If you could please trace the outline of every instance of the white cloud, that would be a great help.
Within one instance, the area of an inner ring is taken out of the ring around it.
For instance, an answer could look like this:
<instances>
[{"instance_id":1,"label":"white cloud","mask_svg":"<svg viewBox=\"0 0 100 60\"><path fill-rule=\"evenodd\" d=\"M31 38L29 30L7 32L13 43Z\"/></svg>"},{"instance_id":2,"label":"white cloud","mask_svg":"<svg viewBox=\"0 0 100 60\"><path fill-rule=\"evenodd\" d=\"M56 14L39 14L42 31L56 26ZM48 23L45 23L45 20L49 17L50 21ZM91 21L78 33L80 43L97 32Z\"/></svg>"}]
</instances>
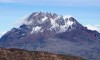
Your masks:
<instances>
[{"instance_id":1,"label":"white cloud","mask_svg":"<svg viewBox=\"0 0 100 60\"><path fill-rule=\"evenodd\" d=\"M24 16L15 22L14 26L17 28L23 24L30 24L32 22L28 22L24 19L27 19L30 14L28 14Z\"/></svg>"},{"instance_id":2,"label":"white cloud","mask_svg":"<svg viewBox=\"0 0 100 60\"><path fill-rule=\"evenodd\" d=\"M7 31L2 31L4 32L0 31L0 39L6 32Z\"/></svg>"},{"instance_id":3,"label":"white cloud","mask_svg":"<svg viewBox=\"0 0 100 60\"><path fill-rule=\"evenodd\" d=\"M91 30L95 30L99 32L100 32L100 25L86 25L87 28Z\"/></svg>"},{"instance_id":4,"label":"white cloud","mask_svg":"<svg viewBox=\"0 0 100 60\"><path fill-rule=\"evenodd\" d=\"M63 19L64 17L64 19L72 17L71 15L64 15Z\"/></svg>"}]
</instances>

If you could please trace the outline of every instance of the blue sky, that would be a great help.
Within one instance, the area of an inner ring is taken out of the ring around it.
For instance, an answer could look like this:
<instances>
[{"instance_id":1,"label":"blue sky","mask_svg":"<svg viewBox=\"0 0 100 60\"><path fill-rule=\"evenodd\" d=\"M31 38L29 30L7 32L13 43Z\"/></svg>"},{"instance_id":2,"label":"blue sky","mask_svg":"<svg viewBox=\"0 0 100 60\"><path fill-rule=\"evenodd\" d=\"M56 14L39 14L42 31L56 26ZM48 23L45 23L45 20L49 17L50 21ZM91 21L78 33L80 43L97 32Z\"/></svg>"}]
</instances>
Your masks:
<instances>
[{"instance_id":1,"label":"blue sky","mask_svg":"<svg viewBox=\"0 0 100 60\"><path fill-rule=\"evenodd\" d=\"M60 15L70 15L76 18L81 24L86 25L100 25L100 18L99 20L100 16L100 0L80 0L82 1L78 0L0 0L0 32L8 31L9 30L15 26L16 26L16 22L23 18L23 17L27 16L33 12L41 12L39 11L46 12L51 12L56 13Z\"/></svg>"}]
</instances>

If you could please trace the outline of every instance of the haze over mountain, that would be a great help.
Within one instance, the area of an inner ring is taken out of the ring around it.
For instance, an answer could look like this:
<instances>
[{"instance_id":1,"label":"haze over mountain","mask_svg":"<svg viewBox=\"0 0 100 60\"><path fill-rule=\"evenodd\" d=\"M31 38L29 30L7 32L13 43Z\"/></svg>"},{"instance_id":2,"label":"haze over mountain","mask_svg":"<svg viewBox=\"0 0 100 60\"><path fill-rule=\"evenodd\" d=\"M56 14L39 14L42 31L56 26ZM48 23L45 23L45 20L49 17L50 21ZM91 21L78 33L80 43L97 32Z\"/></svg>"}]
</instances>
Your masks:
<instances>
[{"instance_id":1,"label":"haze over mountain","mask_svg":"<svg viewBox=\"0 0 100 60\"><path fill-rule=\"evenodd\" d=\"M18 28L13 28L1 37L0 42L0 47L7 48L17 48L24 49L32 51L44 51L53 53L62 54L67 54L71 55L78 56L85 58L88 60L100 60L100 43L99 45L100 41L100 33L99 33L96 31L88 30L87 27L85 27L81 24L73 17L69 16L65 16L59 15L55 13L50 13L46 12L48 13L40 12L36 12L32 13L29 17L25 19L22 25Z\"/></svg>"}]
</instances>

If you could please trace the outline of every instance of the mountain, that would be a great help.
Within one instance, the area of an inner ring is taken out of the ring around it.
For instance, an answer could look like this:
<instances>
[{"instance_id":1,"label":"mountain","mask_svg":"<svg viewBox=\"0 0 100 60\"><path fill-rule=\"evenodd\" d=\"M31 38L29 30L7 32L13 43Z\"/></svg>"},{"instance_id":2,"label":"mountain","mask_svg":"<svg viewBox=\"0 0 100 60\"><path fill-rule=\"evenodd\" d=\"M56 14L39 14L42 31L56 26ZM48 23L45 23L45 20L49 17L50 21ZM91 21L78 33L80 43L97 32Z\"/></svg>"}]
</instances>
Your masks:
<instances>
[{"instance_id":1,"label":"mountain","mask_svg":"<svg viewBox=\"0 0 100 60\"><path fill-rule=\"evenodd\" d=\"M79 56L87 59L88 60L100 60L100 33L96 31L92 31L87 29L87 27L85 27L81 24L73 17L69 16L65 16L59 15L55 13L50 13L46 12L48 13L40 12L36 12L32 13L29 17L24 20L22 25L18 28L14 28L9 31L1 37L0 42L0 47L7 48L15 48L24 49L32 51L44 51L52 53L60 54L64 54L68 55L67 54L75 56Z\"/></svg>"},{"instance_id":2,"label":"mountain","mask_svg":"<svg viewBox=\"0 0 100 60\"><path fill-rule=\"evenodd\" d=\"M31 51L24 50L11 48L12 49L6 49L0 48L0 60L86 60L80 57L74 56L64 55L49 53L45 52Z\"/></svg>"}]
</instances>

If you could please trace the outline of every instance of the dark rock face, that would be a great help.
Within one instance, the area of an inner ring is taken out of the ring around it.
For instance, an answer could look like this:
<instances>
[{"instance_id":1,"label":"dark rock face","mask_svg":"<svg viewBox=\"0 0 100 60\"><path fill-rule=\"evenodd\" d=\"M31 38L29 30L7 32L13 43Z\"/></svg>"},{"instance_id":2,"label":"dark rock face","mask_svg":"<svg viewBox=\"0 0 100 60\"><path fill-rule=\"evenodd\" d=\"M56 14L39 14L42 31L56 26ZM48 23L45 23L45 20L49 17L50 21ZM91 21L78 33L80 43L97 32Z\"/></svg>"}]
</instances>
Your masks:
<instances>
[{"instance_id":1,"label":"dark rock face","mask_svg":"<svg viewBox=\"0 0 100 60\"><path fill-rule=\"evenodd\" d=\"M86 60L80 57L71 56L65 55L54 54L45 52L32 51L28 51L19 49L4 49L0 48L0 60Z\"/></svg>"},{"instance_id":2,"label":"dark rock face","mask_svg":"<svg viewBox=\"0 0 100 60\"><path fill-rule=\"evenodd\" d=\"M64 18L63 16L55 14L54 12L54 14L50 13L36 12L34 13L32 13L29 17L25 19L23 24L18 28L14 28L7 32L0 40L0 47L7 48L17 48L29 50L34 51L45 51L54 53L65 54L69 54L77 56L81 56L87 59L88 60L100 60L100 43L99 45L100 41L100 33L99 33L95 31L88 30L87 28L83 26L78 22L77 22L75 18L71 17L68 17Z\"/></svg>"}]
</instances>

